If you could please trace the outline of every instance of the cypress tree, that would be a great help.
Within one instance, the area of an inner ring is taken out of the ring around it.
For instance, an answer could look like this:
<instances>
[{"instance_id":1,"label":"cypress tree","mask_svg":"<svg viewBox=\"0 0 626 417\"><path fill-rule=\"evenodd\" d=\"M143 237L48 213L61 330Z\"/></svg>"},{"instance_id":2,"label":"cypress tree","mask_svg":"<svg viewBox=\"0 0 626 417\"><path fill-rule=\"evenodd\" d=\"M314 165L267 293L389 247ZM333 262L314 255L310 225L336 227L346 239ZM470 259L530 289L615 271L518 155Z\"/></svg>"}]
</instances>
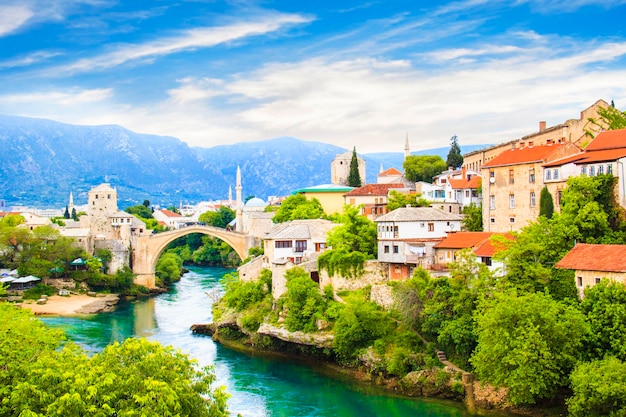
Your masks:
<instances>
[{"instance_id":1,"label":"cypress tree","mask_svg":"<svg viewBox=\"0 0 626 417\"><path fill-rule=\"evenodd\" d=\"M448 152L446 163L448 167L457 168L461 167L463 163L463 157L461 153L460 147L458 143L458 139L456 135L455 135L450 138L451 145L449 153Z\"/></svg>"},{"instance_id":2,"label":"cypress tree","mask_svg":"<svg viewBox=\"0 0 626 417\"><path fill-rule=\"evenodd\" d=\"M350 170L348 180L348 185L352 187L362 187L362 182L359 171L358 160L356 150L354 146L350 166Z\"/></svg>"},{"instance_id":3,"label":"cypress tree","mask_svg":"<svg viewBox=\"0 0 626 417\"><path fill-rule=\"evenodd\" d=\"M72 213L71 215L73 220L77 221L78 219L77 213L75 208L72 209Z\"/></svg>"},{"instance_id":4,"label":"cypress tree","mask_svg":"<svg viewBox=\"0 0 626 417\"><path fill-rule=\"evenodd\" d=\"M70 217L69 211L68 210L68 206L66 206L64 214L64 218L67 219L71 218Z\"/></svg>"},{"instance_id":5,"label":"cypress tree","mask_svg":"<svg viewBox=\"0 0 626 417\"><path fill-rule=\"evenodd\" d=\"M539 216L543 215L547 217L547 218L551 218L554 212L554 205L552 195L545 185L541 192L540 197L540 211Z\"/></svg>"}]
</instances>

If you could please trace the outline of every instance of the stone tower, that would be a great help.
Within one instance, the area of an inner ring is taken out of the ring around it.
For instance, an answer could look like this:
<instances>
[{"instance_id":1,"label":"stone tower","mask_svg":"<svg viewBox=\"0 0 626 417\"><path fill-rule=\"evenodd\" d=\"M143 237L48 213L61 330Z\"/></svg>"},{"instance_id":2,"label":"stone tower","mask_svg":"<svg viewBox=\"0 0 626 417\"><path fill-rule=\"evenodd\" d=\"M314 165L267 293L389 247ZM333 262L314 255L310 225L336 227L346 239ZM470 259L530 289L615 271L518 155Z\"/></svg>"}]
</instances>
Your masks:
<instances>
[{"instance_id":1,"label":"stone tower","mask_svg":"<svg viewBox=\"0 0 626 417\"><path fill-rule=\"evenodd\" d=\"M350 165L352 158L353 151L346 151L348 152L336 156L331 163L331 184L348 186L348 179L350 172ZM358 166L361 179L362 185L366 185L366 164L364 159L357 155Z\"/></svg>"},{"instance_id":2,"label":"stone tower","mask_svg":"<svg viewBox=\"0 0 626 417\"><path fill-rule=\"evenodd\" d=\"M108 239L114 239L110 218L118 213L117 200L117 193L116 189L111 187L109 183L104 183L91 189L88 194L88 206L87 213L92 234L93 236L103 235Z\"/></svg>"}]
</instances>

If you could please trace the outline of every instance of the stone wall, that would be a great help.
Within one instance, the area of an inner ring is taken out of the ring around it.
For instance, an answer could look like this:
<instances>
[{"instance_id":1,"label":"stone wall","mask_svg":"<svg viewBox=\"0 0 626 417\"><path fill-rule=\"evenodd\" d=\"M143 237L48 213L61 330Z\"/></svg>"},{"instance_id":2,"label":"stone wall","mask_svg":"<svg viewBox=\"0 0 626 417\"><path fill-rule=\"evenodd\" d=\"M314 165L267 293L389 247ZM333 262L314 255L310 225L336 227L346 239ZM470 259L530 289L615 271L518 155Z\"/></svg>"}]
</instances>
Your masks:
<instances>
[{"instance_id":1,"label":"stone wall","mask_svg":"<svg viewBox=\"0 0 626 417\"><path fill-rule=\"evenodd\" d=\"M113 256L108 265L107 273L113 274L124 267L130 265L130 248L120 241L114 240L95 240L95 249L106 249L110 250Z\"/></svg>"},{"instance_id":2,"label":"stone wall","mask_svg":"<svg viewBox=\"0 0 626 417\"><path fill-rule=\"evenodd\" d=\"M263 268L263 256L258 256L249 262L239 267L237 270L239 274L239 280L243 282L253 281L258 279Z\"/></svg>"},{"instance_id":3,"label":"stone wall","mask_svg":"<svg viewBox=\"0 0 626 417\"><path fill-rule=\"evenodd\" d=\"M349 278L333 275L331 278L325 270L319 271L319 284L322 289L329 284L333 286L335 292L343 290L356 290L364 288L370 285L381 284L385 284L389 281L387 264L376 261L366 261L365 270L362 276L358 278Z\"/></svg>"},{"instance_id":4,"label":"stone wall","mask_svg":"<svg viewBox=\"0 0 626 417\"><path fill-rule=\"evenodd\" d=\"M371 286L371 291L370 300L378 304L384 308L388 309L392 306L394 302L393 293L393 288L386 284L376 284Z\"/></svg>"}]
</instances>

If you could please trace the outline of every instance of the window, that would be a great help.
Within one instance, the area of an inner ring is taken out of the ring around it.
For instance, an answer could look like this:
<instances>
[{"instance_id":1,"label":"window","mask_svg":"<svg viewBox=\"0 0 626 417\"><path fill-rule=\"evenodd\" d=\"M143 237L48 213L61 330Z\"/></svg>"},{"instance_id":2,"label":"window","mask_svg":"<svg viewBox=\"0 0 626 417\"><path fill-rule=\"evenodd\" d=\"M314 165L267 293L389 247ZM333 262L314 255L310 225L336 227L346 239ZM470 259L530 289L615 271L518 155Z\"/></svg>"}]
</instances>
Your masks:
<instances>
[{"instance_id":1,"label":"window","mask_svg":"<svg viewBox=\"0 0 626 417\"><path fill-rule=\"evenodd\" d=\"M350 198L350 205L354 205L353 206L355 205L355 200L354 198Z\"/></svg>"},{"instance_id":2,"label":"window","mask_svg":"<svg viewBox=\"0 0 626 417\"><path fill-rule=\"evenodd\" d=\"M590 166L589 169L589 176L595 176L595 166Z\"/></svg>"},{"instance_id":3,"label":"window","mask_svg":"<svg viewBox=\"0 0 626 417\"><path fill-rule=\"evenodd\" d=\"M277 241L279 240L275 241L275 248L291 248L292 246L292 242L291 240L285 241Z\"/></svg>"},{"instance_id":4,"label":"window","mask_svg":"<svg viewBox=\"0 0 626 417\"><path fill-rule=\"evenodd\" d=\"M395 254L399 253L399 247L398 245L394 245L393 248L393 253Z\"/></svg>"},{"instance_id":5,"label":"window","mask_svg":"<svg viewBox=\"0 0 626 417\"><path fill-rule=\"evenodd\" d=\"M581 169L581 174L583 175L587 175L587 168L586 166L582 166Z\"/></svg>"},{"instance_id":6,"label":"window","mask_svg":"<svg viewBox=\"0 0 626 417\"><path fill-rule=\"evenodd\" d=\"M511 169L509 171L509 182L510 184L514 184L514 171L515 170Z\"/></svg>"},{"instance_id":7,"label":"window","mask_svg":"<svg viewBox=\"0 0 626 417\"><path fill-rule=\"evenodd\" d=\"M601 278L596 277L595 279L595 283L598 284L600 283L601 279Z\"/></svg>"},{"instance_id":8,"label":"window","mask_svg":"<svg viewBox=\"0 0 626 417\"><path fill-rule=\"evenodd\" d=\"M534 168L533 168L529 170L529 183L535 183L535 172Z\"/></svg>"},{"instance_id":9,"label":"window","mask_svg":"<svg viewBox=\"0 0 626 417\"><path fill-rule=\"evenodd\" d=\"M384 253L388 253L390 252L390 248L389 245L385 245L384 248Z\"/></svg>"},{"instance_id":10,"label":"window","mask_svg":"<svg viewBox=\"0 0 626 417\"><path fill-rule=\"evenodd\" d=\"M553 179L557 180L559 177L559 173L558 169L554 169L553 172Z\"/></svg>"},{"instance_id":11,"label":"window","mask_svg":"<svg viewBox=\"0 0 626 417\"><path fill-rule=\"evenodd\" d=\"M514 217L510 217L510 223L514 223L515 222L515 218Z\"/></svg>"},{"instance_id":12,"label":"window","mask_svg":"<svg viewBox=\"0 0 626 417\"><path fill-rule=\"evenodd\" d=\"M612 164L607 164L607 174L611 174L613 173Z\"/></svg>"},{"instance_id":13,"label":"window","mask_svg":"<svg viewBox=\"0 0 626 417\"><path fill-rule=\"evenodd\" d=\"M579 276L578 278L577 276L577 282L579 287L582 287L583 285L583 278Z\"/></svg>"},{"instance_id":14,"label":"window","mask_svg":"<svg viewBox=\"0 0 626 417\"><path fill-rule=\"evenodd\" d=\"M98 199L98 195L95 195L95 199Z\"/></svg>"},{"instance_id":15,"label":"window","mask_svg":"<svg viewBox=\"0 0 626 417\"><path fill-rule=\"evenodd\" d=\"M111 198L110 194L107 194L107 199L110 199Z\"/></svg>"},{"instance_id":16,"label":"window","mask_svg":"<svg viewBox=\"0 0 626 417\"><path fill-rule=\"evenodd\" d=\"M492 261L491 257L481 257L481 262L487 266L492 266Z\"/></svg>"},{"instance_id":17,"label":"window","mask_svg":"<svg viewBox=\"0 0 626 417\"><path fill-rule=\"evenodd\" d=\"M307 248L307 241L305 240L296 240L295 245L295 251L298 252L304 252Z\"/></svg>"},{"instance_id":18,"label":"window","mask_svg":"<svg viewBox=\"0 0 626 417\"><path fill-rule=\"evenodd\" d=\"M320 252L325 250L326 248L326 243L324 242L320 242L315 244L315 248L316 252Z\"/></svg>"},{"instance_id":19,"label":"window","mask_svg":"<svg viewBox=\"0 0 626 417\"><path fill-rule=\"evenodd\" d=\"M490 218L491 223L495 223L495 218L493 217Z\"/></svg>"},{"instance_id":20,"label":"window","mask_svg":"<svg viewBox=\"0 0 626 417\"><path fill-rule=\"evenodd\" d=\"M560 204L562 196L562 190L558 190L556 196L556 200L557 206L560 206Z\"/></svg>"},{"instance_id":21,"label":"window","mask_svg":"<svg viewBox=\"0 0 626 417\"><path fill-rule=\"evenodd\" d=\"M394 238L398 238L399 236L399 230L397 225L395 226L393 226L393 228Z\"/></svg>"},{"instance_id":22,"label":"window","mask_svg":"<svg viewBox=\"0 0 626 417\"><path fill-rule=\"evenodd\" d=\"M434 232L434 223L428 223L428 231L430 232Z\"/></svg>"},{"instance_id":23,"label":"window","mask_svg":"<svg viewBox=\"0 0 626 417\"><path fill-rule=\"evenodd\" d=\"M604 167L603 165L599 165L598 168L598 175L602 175L603 173Z\"/></svg>"},{"instance_id":24,"label":"window","mask_svg":"<svg viewBox=\"0 0 626 417\"><path fill-rule=\"evenodd\" d=\"M489 204L490 210L495 210L496 205L495 202L495 195L490 195L489 200Z\"/></svg>"},{"instance_id":25,"label":"window","mask_svg":"<svg viewBox=\"0 0 626 417\"><path fill-rule=\"evenodd\" d=\"M470 197L470 190L466 190L465 193L465 197L468 198Z\"/></svg>"},{"instance_id":26,"label":"window","mask_svg":"<svg viewBox=\"0 0 626 417\"><path fill-rule=\"evenodd\" d=\"M531 191L530 194L530 205L531 207L535 207L536 205L536 195L534 191Z\"/></svg>"},{"instance_id":27,"label":"window","mask_svg":"<svg viewBox=\"0 0 626 417\"><path fill-rule=\"evenodd\" d=\"M510 194L509 197L509 202L510 208L515 208L515 199L514 194Z\"/></svg>"},{"instance_id":28,"label":"window","mask_svg":"<svg viewBox=\"0 0 626 417\"><path fill-rule=\"evenodd\" d=\"M551 176L551 172L548 168L545 172L545 178L546 180L550 180L552 179Z\"/></svg>"}]
</instances>

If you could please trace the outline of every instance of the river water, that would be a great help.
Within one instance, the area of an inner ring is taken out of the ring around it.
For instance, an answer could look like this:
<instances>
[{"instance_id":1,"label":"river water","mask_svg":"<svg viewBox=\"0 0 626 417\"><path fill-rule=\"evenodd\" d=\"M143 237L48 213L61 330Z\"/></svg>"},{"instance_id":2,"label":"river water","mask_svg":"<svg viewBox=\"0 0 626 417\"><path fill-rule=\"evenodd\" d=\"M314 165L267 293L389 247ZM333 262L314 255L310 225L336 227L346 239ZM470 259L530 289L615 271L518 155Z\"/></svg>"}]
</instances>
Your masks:
<instances>
[{"instance_id":1,"label":"river water","mask_svg":"<svg viewBox=\"0 0 626 417\"><path fill-rule=\"evenodd\" d=\"M208 268L192 267L169 293L131 303L122 303L115 312L82 317L57 317L43 319L49 326L61 328L75 341L90 351L98 351L114 341L122 341L129 337L143 337L176 347L198 360L201 365L213 365L219 386L224 385L230 395L229 406L232 415L285 417L300 416L330 417L407 416L450 417L470 416L462 405L450 402L400 398L386 396L371 387L342 378L325 375L315 370L315 365L291 361L252 356L234 351L217 344L209 336L195 335L189 330L192 324L211 322L212 293L221 291L219 281L223 274L231 270L220 268Z\"/></svg>"}]
</instances>

